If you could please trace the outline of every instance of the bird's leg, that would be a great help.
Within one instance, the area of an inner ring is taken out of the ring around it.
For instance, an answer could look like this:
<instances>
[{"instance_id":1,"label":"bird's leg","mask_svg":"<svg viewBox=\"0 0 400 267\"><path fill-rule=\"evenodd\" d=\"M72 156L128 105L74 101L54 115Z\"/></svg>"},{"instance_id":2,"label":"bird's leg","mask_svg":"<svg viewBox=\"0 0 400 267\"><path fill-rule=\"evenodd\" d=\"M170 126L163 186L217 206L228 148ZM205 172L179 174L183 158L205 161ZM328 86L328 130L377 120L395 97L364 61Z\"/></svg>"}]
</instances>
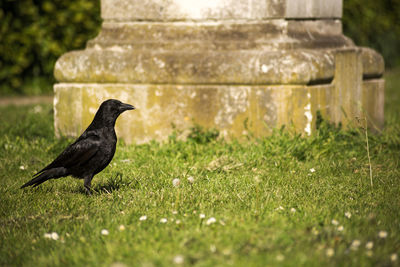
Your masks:
<instances>
[{"instance_id":1,"label":"bird's leg","mask_svg":"<svg viewBox=\"0 0 400 267\"><path fill-rule=\"evenodd\" d=\"M91 187L91 181L93 177L94 176L86 176L84 179L84 186L87 194L90 195L92 194Z\"/></svg>"}]
</instances>

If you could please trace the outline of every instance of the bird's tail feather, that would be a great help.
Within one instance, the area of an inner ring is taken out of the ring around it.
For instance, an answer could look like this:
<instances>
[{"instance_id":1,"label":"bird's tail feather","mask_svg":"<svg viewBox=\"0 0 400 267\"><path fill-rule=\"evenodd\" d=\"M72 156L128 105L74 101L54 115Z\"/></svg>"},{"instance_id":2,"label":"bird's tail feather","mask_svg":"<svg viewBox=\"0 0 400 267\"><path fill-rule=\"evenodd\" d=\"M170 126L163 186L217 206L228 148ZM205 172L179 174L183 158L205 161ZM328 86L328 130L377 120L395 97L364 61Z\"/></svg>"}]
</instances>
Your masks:
<instances>
[{"instance_id":1,"label":"bird's tail feather","mask_svg":"<svg viewBox=\"0 0 400 267\"><path fill-rule=\"evenodd\" d=\"M23 185L22 184L21 189L28 186L32 186L35 187L46 181L50 179L54 179L62 177L67 175L67 171L66 168L62 167L59 168L55 168L44 171L40 173L40 172L33 176L35 177Z\"/></svg>"}]
</instances>

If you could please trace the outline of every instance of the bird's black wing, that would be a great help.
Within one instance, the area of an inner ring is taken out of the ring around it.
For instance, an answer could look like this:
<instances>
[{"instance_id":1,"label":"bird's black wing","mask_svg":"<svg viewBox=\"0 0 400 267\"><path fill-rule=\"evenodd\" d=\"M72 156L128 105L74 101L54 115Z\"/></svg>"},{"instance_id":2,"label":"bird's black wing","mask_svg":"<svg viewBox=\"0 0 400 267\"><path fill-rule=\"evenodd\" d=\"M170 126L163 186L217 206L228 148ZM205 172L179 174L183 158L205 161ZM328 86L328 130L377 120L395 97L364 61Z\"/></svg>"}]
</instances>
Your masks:
<instances>
[{"instance_id":1,"label":"bird's black wing","mask_svg":"<svg viewBox=\"0 0 400 267\"><path fill-rule=\"evenodd\" d=\"M82 136L77 140L66 148L55 160L43 169L34 175L34 177L45 171L53 168L64 167L64 168L77 167L83 164L93 157L97 152L100 147L101 142L100 141L100 136L93 134L84 137Z\"/></svg>"}]
</instances>

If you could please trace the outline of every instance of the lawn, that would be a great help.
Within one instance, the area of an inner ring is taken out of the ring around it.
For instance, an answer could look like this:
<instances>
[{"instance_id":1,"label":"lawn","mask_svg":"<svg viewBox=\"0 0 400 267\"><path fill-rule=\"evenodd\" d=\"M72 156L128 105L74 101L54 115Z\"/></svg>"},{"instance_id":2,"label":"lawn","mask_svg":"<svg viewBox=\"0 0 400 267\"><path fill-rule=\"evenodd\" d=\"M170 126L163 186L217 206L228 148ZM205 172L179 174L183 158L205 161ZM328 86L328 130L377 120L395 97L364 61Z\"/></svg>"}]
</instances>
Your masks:
<instances>
[{"instance_id":1,"label":"lawn","mask_svg":"<svg viewBox=\"0 0 400 267\"><path fill-rule=\"evenodd\" d=\"M323 122L314 136L305 138L284 129L277 129L272 136L261 139L251 138L247 141L226 141L216 138L212 131L195 128L187 141L180 141L171 136L168 142L162 144L155 142L145 145L125 145L120 141L112 164L93 179L94 195L88 196L84 193L82 181L70 178L49 181L34 189L18 189L33 174L51 161L71 140L53 137L52 105L11 106L0 108L0 202L0 266L168 266L174 265L221 266L395 266L400 264L400 80L400 69L387 73L386 108L386 128L380 135L369 134L370 165L367 153L365 129L340 130Z\"/></svg>"}]
</instances>

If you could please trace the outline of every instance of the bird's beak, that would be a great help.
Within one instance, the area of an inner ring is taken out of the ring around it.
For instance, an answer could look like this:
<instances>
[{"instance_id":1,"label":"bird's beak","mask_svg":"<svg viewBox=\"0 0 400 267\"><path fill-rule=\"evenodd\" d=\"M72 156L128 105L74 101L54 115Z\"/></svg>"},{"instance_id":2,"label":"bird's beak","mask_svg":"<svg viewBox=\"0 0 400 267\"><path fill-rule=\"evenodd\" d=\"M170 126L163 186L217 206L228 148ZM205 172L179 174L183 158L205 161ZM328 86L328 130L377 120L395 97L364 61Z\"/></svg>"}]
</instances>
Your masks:
<instances>
[{"instance_id":1,"label":"bird's beak","mask_svg":"<svg viewBox=\"0 0 400 267\"><path fill-rule=\"evenodd\" d=\"M123 112L127 110L134 110L135 108L135 107L129 104L122 103L120 107L120 111Z\"/></svg>"}]
</instances>

